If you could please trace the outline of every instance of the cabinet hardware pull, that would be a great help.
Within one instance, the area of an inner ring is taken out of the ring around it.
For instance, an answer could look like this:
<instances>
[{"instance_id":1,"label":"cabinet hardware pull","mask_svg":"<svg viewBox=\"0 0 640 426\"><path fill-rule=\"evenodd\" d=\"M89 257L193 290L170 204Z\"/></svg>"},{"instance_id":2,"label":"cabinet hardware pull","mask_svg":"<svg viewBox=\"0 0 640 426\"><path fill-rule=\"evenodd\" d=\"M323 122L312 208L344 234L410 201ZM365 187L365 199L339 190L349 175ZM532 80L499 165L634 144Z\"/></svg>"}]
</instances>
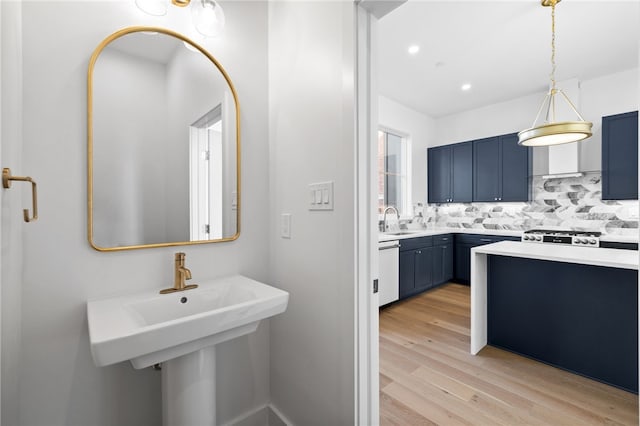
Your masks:
<instances>
[{"instance_id":1,"label":"cabinet hardware pull","mask_svg":"<svg viewBox=\"0 0 640 426\"><path fill-rule=\"evenodd\" d=\"M482 239L479 241L486 242L491 242L494 240L488 239Z\"/></svg>"},{"instance_id":2,"label":"cabinet hardware pull","mask_svg":"<svg viewBox=\"0 0 640 426\"><path fill-rule=\"evenodd\" d=\"M11 181L20 181L27 182L31 183L32 189L32 202L33 216L30 216L29 209L23 209L23 218L25 222L31 222L37 220L38 216L37 207L37 185L35 181L30 177L24 177L12 176L10 168L3 168L2 175L2 179L3 187L7 189L11 187Z\"/></svg>"},{"instance_id":3,"label":"cabinet hardware pull","mask_svg":"<svg viewBox=\"0 0 640 426\"><path fill-rule=\"evenodd\" d=\"M380 251L391 249L398 248L401 246L398 244L396 245L388 246L384 247L380 247L379 250Z\"/></svg>"}]
</instances>

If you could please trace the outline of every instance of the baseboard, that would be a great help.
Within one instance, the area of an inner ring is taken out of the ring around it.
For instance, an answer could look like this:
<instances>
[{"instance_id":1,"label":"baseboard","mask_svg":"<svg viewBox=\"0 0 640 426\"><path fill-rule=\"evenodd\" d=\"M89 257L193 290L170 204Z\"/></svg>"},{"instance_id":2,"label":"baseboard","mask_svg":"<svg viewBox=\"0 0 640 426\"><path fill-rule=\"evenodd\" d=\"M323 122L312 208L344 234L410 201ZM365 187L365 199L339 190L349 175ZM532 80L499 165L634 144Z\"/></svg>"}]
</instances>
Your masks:
<instances>
[{"instance_id":1,"label":"baseboard","mask_svg":"<svg viewBox=\"0 0 640 426\"><path fill-rule=\"evenodd\" d=\"M224 424L224 426L293 426L293 424L275 407L271 404L267 404L243 414Z\"/></svg>"},{"instance_id":2,"label":"baseboard","mask_svg":"<svg viewBox=\"0 0 640 426\"><path fill-rule=\"evenodd\" d=\"M281 412L280 410L276 408L273 404L269 404L268 407L269 411L268 416L268 422L269 420L268 426L293 426L293 423L286 418Z\"/></svg>"}]
</instances>

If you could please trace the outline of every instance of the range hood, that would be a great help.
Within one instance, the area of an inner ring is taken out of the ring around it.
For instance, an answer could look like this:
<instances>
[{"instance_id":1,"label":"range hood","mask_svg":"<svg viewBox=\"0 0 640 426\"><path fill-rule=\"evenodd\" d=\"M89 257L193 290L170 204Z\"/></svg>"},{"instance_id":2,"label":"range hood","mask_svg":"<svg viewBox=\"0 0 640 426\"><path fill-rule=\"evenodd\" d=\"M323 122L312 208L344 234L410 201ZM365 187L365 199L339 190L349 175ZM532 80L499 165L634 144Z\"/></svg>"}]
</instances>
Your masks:
<instances>
[{"instance_id":1,"label":"range hood","mask_svg":"<svg viewBox=\"0 0 640 426\"><path fill-rule=\"evenodd\" d=\"M580 155L579 151L581 142L574 142L565 144L548 146L548 173L542 176L545 178L556 178L579 177L583 175L580 171L579 164ZM563 82L559 85L570 99L574 99L578 108L580 105L580 82L576 79L572 79ZM557 111L558 117L570 117L572 113L568 106L559 103Z\"/></svg>"},{"instance_id":2,"label":"range hood","mask_svg":"<svg viewBox=\"0 0 640 426\"><path fill-rule=\"evenodd\" d=\"M575 142L561 145L549 146L548 149L548 174L542 176L544 179L553 178L559 178L578 177L583 176L583 172L579 172L579 142Z\"/></svg>"}]
</instances>

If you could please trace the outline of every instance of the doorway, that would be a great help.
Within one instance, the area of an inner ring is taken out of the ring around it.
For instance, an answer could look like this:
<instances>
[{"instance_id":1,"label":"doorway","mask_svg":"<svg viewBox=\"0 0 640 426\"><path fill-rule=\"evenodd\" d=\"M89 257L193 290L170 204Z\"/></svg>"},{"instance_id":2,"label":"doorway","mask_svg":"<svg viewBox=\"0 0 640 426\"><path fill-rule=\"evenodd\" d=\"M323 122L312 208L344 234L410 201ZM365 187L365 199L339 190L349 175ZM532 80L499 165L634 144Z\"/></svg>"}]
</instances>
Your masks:
<instances>
[{"instance_id":1,"label":"doorway","mask_svg":"<svg viewBox=\"0 0 640 426\"><path fill-rule=\"evenodd\" d=\"M221 239L223 234L223 144L222 109L220 104L192 124L189 129L189 152L190 164L189 168L190 184L190 241Z\"/></svg>"}]
</instances>

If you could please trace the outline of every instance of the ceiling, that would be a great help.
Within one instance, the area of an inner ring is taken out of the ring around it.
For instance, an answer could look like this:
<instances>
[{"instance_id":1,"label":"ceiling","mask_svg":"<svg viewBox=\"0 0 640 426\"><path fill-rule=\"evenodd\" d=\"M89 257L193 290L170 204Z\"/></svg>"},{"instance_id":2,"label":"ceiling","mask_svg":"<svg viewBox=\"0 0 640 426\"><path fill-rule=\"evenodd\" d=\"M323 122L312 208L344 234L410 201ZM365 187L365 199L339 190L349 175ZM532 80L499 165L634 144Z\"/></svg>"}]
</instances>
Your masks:
<instances>
[{"instance_id":1,"label":"ceiling","mask_svg":"<svg viewBox=\"0 0 640 426\"><path fill-rule=\"evenodd\" d=\"M551 8L541 6L538 0L484 1L442 1L410 0L381 19L379 23L378 77L379 93L411 108L435 118L547 90L549 83L551 48ZM592 1L564 0L556 6L556 81L578 78L583 80L638 67L640 31L640 0L615 1L609 0ZM413 44L420 45L420 51L412 57L407 50ZM463 83L470 83L473 87L467 91L460 90Z\"/></svg>"}]
</instances>

